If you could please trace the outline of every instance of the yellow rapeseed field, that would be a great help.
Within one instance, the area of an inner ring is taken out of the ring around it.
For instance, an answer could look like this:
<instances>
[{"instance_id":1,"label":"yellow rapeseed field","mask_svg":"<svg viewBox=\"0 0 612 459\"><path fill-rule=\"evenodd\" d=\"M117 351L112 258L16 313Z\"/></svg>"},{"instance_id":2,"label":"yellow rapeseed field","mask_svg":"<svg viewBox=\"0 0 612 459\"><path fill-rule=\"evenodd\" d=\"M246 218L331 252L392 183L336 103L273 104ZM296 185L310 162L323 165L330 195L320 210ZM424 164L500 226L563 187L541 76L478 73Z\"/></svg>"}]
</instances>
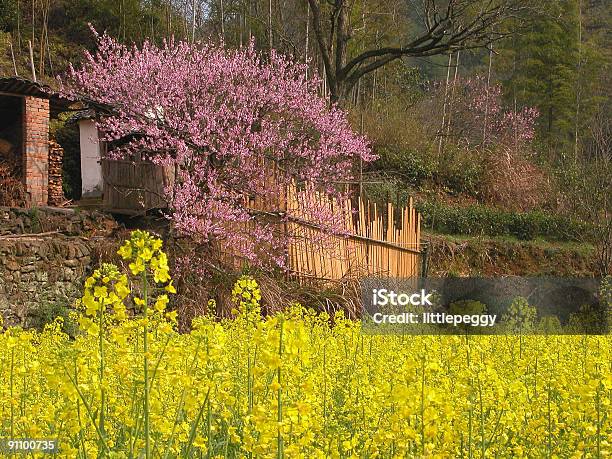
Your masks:
<instances>
[{"instance_id":1,"label":"yellow rapeseed field","mask_svg":"<svg viewBox=\"0 0 612 459\"><path fill-rule=\"evenodd\" d=\"M259 309L260 292L255 279L244 276L234 285L235 319L218 321L205 317L197 319L188 335L176 332L176 314L165 312L169 297L175 292L160 241L137 230L118 252L129 264L130 274L124 274L112 265L104 265L86 281L79 322L82 332L74 340L63 334L58 320L40 333L12 328L0 333L0 438L56 439L60 458L282 457L311 458L500 457L610 457L612 437L610 406L612 386L611 336L374 336L361 333L359 322L318 314L296 305L278 315L262 318ZM129 319L125 307L129 301L141 306L143 313Z\"/></svg>"}]
</instances>

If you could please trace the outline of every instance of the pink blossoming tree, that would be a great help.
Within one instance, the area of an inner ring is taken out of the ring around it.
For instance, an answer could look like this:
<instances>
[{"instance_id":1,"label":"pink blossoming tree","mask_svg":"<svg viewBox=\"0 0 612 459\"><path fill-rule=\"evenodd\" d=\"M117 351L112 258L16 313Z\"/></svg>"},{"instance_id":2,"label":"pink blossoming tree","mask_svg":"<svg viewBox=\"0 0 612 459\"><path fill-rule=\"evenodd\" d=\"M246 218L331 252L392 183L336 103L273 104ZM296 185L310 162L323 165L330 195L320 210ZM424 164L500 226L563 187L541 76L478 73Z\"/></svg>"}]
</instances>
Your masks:
<instances>
[{"instance_id":1,"label":"pink blossoming tree","mask_svg":"<svg viewBox=\"0 0 612 459\"><path fill-rule=\"evenodd\" d=\"M477 76L459 82L463 85L462 95L467 101L466 106L470 114L469 118L474 127L474 131L478 131L481 125L483 130L483 143L497 143L505 147L518 148L534 140L536 122L539 115L537 108L533 107L527 107L512 109L504 109L502 102L502 88L500 84L488 85L485 76Z\"/></svg>"},{"instance_id":2,"label":"pink blossoming tree","mask_svg":"<svg viewBox=\"0 0 612 459\"><path fill-rule=\"evenodd\" d=\"M208 44L170 41L162 47L146 42L140 47L126 47L107 35L97 35L98 51L94 55L87 53L85 63L78 69L72 68L62 82L64 93L74 98L87 98L113 107L113 112L97 121L104 141L131 138L129 142L109 153L116 157L129 158L140 154L158 164L175 168L177 174L174 184L166 192L172 219L176 229L206 243L212 242L257 264L272 260L274 264L282 266L284 262L283 246L292 235L285 231L277 231L280 223L296 218L283 208L282 197L290 183L307 184L332 196L340 197L343 191L336 183L352 179L355 162L374 159L364 138L353 132L343 112L335 107L328 107L326 101L316 94L317 81L305 78L305 67L273 53L264 61L251 46L237 50L228 50ZM300 214L329 233L339 233L344 216L327 212L313 200L305 199ZM267 203L265 212L259 212L250 205L254 201Z\"/></svg>"},{"instance_id":3,"label":"pink blossoming tree","mask_svg":"<svg viewBox=\"0 0 612 459\"><path fill-rule=\"evenodd\" d=\"M479 147L509 149L517 150L523 148L534 140L536 125L539 113L536 107L508 107L503 104L502 88L501 84L488 84L486 76L476 76L467 78L458 78L446 88L442 82L433 83L430 94L430 101L435 105L431 109L431 114L437 118L443 118L445 123L441 130L438 134L470 149L475 149Z\"/></svg>"}]
</instances>

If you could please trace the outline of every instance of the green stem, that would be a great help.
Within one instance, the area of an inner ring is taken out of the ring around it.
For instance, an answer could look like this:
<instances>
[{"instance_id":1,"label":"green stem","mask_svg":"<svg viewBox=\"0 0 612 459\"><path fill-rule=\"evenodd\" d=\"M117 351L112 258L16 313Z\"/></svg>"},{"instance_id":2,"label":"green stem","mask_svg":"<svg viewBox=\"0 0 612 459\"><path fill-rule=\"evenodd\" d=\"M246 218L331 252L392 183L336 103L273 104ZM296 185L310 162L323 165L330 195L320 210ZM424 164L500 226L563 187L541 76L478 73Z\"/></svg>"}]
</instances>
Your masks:
<instances>
[{"instance_id":1,"label":"green stem","mask_svg":"<svg viewBox=\"0 0 612 459\"><path fill-rule=\"evenodd\" d=\"M209 406L210 387L206 395L204 402L199 409L195 420L191 427L189 438L186 447L185 457L191 457L191 452L192 448L197 432L197 428L201 420L203 413L205 407Z\"/></svg>"},{"instance_id":2,"label":"green stem","mask_svg":"<svg viewBox=\"0 0 612 459\"><path fill-rule=\"evenodd\" d=\"M15 352L13 347L11 350L11 360L10 383L10 392L11 414L10 428L11 434L11 438L15 438L14 431L14 373L14 354Z\"/></svg>"},{"instance_id":3,"label":"green stem","mask_svg":"<svg viewBox=\"0 0 612 459\"><path fill-rule=\"evenodd\" d=\"M277 391L277 420L278 424L277 443L277 457L280 459L284 457L283 448L282 426L281 424L283 419L282 406L282 387L279 387ZM279 343L279 357L282 357L283 347L282 348L283 338L283 317L281 316L280 320ZM279 363L279 366L277 370L277 383L281 386L281 369L282 363Z\"/></svg>"},{"instance_id":4,"label":"green stem","mask_svg":"<svg viewBox=\"0 0 612 459\"><path fill-rule=\"evenodd\" d=\"M86 399L83 393L78 386L76 379L73 379L67 368L63 366L65 373L71 381L87 412L87 414L92 423L93 424L99 439L99 441L108 456L110 456L110 449L109 449L104 436L102 432L100 431L99 426L96 421L96 417ZM75 371L75 378L77 373Z\"/></svg>"},{"instance_id":5,"label":"green stem","mask_svg":"<svg viewBox=\"0 0 612 459\"><path fill-rule=\"evenodd\" d=\"M470 406L468 414L468 458L472 459L473 455L472 449L473 429L473 401L474 403L473 396L474 398L473 391L473 381L470 377L470 392L469 396L470 402Z\"/></svg>"},{"instance_id":6,"label":"green stem","mask_svg":"<svg viewBox=\"0 0 612 459\"><path fill-rule=\"evenodd\" d=\"M26 391L27 387L26 376L27 372L24 372L22 376L22 388L20 398L20 414L22 418L25 417L26 401L26 395L27 397ZM26 367L26 352L24 347L23 352L23 359L22 363L24 368Z\"/></svg>"},{"instance_id":7,"label":"green stem","mask_svg":"<svg viewBox=\"0 0 612 459\"><path fill-rule=\"evenodd\" d=\"M421 404L420 408L421 422L421 440L422 444L421 447L423 456L425 454L425 421L424 417L425 399L425 394L424 396L425 388L425 355L424 353L422 359L421 382Z\"/></svg>"},{"instance_id":8,"label":"green stem","mask_svg":"<svg viewBox=\"0 0 612 459\"><path fill-rule=\"evenodd\" d=\"M481 457L485 459L486 447L484 428L484 409L482 395L482 387L481 382L479 376L478 379L479 402L480 418L480 424L481 446Z\"/></svg>"},{"instance_id":9,"label":"green stem","mask_svg":"<svg viewBox=\"0 0 612 459\"><path fill-rule=\"evenodd\" d=\"M597 458L601 458L601 411L600 398L601 382L597 389L596 395L597 405L596 403L597 423L597 435L596 444Z\"/></svg>"},{"instance_id":10,"label":"green stem","mask_svg":"<svg viewBox=\"0 0 612 459\"><path fill-rule=\"evenodd\" d=\"M99 369L100 389L101 405L100 409L99 422L100 430L105 437L105 426L104 428L105 418L104 414L105 410L105 401L104 378L104 363L105 359L104 350L103 323L103 305L101 303L99 313L99 343L100 365ZM102 450L101 446L99 449Z\"/></svg>"},{"instance_id":11,"label":"green stem","mask_svg":"<svg viewBox=\"0 0 612 459\"><path fill-rule=\"evenodd\" d=\"M83 428L81 420L80 403L79 399L77 399L76 402L77 413L77 417L79 425L79 438L82 450L82 455L87 458L86 448L83 435ZM75 384L78 384L77 361L75 357L74 364L75 364L74 369L74 378Z\"/></svg>"},{"instance_id":12,"label":"green stem","mask_svg":"<svg viewBox=\"0 0 612 459\"><path fill-rule=\"evenodd\" d=\"M547 447L548 457L551 457L552 451L552 433L551 410L551 389L550 385L551 383L550 378L548 382L547 399L547 424L548 432Z\"/></svg>"},{"instance_id":13,"label":"green stem","mask_svg":"<svg viewBox=\"0 0 612 459\"><path fill-rule=\"evenodd\" d=\"M177 406L174 418L175 420L173 425L171 434L169 438L166 443L166 447L163 454L163 459L167 459L176 434L176 429L179 423L181 414L183 413L183 407L185 399L186 392L185 388L183 388L179 402ZM201 339L198 340L191 365L187 368L187 375L191 375L197 366L197 361L201 343Z\"/></svg>"},{"instance_id":14,"label":"green stem","mask_svg":"<svg viewBox=\"0 0 612 459\"><path fill-rule=\"evenodd\" d=\"M144 354L144 423L145 445L145 458L150 459L150 398L149 375L148 368L149 364L148 349L149 351L148 342L148 290L147 292L148 284L146 270L142 271L142 283L143 293L144 309L143 313L144 319L143 342Z\"/></svg>"}]
</instances>

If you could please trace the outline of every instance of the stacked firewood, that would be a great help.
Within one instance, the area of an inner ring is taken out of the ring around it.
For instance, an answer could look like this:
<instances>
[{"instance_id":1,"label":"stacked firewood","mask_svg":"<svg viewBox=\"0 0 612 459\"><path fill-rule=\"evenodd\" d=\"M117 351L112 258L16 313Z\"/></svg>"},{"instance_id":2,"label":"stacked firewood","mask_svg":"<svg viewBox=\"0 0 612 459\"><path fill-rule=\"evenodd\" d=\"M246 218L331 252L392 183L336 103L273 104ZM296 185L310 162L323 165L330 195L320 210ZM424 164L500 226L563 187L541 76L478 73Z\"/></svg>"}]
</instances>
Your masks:
<instances>
[{"instance_id":1,"label":"stacked firewood","mask_svg":"<svg viewBox=\"0 0 612 459\"><path fill-rule=\"evenodd\" d=\"M0 206L23 206L26 202L26 197L25 188L21 179L21 162L15 154L13 145L7 140L0 138Z\"/></svg>"},{"instance_id":2,"label":"stacked firewood","mask_svg":"<svg viewBox=\"0 0 612 459\"><path fill-rule=\"evenodd\" d=\"M48 169L48 204L54 206L58 206L65 202L62 183L62 166L64 151L63 149L54 139L49 140Z\"/></svg>"}]
</instances>

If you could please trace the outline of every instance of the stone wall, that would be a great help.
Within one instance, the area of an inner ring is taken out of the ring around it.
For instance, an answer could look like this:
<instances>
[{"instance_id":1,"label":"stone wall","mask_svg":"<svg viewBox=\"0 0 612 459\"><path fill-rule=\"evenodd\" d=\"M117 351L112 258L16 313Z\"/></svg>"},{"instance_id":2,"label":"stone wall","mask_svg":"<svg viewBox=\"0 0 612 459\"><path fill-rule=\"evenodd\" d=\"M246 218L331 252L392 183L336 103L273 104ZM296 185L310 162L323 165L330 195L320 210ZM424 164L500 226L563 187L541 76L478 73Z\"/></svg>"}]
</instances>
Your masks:
<instances>
[{"instance_id":1,"label":"stone wall","mask_svg":"<svg viewBox=\"0 0 612 459\"><path fill-rule=\"evenodd\" d=\"M30 208L0 207L0 236L50 232L54 231L69 236L88 236L109 234L117 228L117 224L113 218L106 214L95 211L81 211L69 208L40 207Z\"/></svg>"},{"instance_id":2,"label":"stone wall","mask_svg":"<svg viewBox=\"0 0 612 459\"><path fill-rule=\"evenodd\" d=\"M80 294L80 287L85 276L92 270L92 243L84 238L59 235L41 237L24 235L22 236L7 236L0 238L0 313L4 319L5 325L33 326L40 316L46 314L46 310L68 308Z\"/></svg>"},{"instance_id":3,"label":"stone wall","mask_svg":"<svg viewBox=\"0 0 612 459\"><path fill-rule=\"evenodd\" d=\"M81 292L83 281L98 262L100 248L108 244L117 246L112 236L118 225L110 216L96 211L79 211L71 209L44 207L27 209L19 208L0 207L0 314L4 319L4 325L39 326L56 316L67 312Z\"/></svg>"}]
</instances>

